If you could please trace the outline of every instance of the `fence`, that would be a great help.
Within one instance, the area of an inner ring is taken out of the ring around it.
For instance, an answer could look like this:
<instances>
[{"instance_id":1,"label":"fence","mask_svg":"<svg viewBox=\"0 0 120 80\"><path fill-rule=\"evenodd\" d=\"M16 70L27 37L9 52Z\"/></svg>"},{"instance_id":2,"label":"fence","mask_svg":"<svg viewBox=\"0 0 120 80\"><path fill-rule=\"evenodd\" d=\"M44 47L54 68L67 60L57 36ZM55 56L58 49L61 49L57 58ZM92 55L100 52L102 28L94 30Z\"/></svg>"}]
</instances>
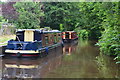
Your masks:
<instances>
[{"instance_id":1,"label":"fence","mask_svg":"<svg viewBox=\"0 0 120 80\"><path fill-rule=\"evenodd\" d=\"M15 33L16 29L14 26L14 25L7 23L5 25L5 23L1 25L0 34L1 35L10 35Z\"/></svg>"}]
</instances>

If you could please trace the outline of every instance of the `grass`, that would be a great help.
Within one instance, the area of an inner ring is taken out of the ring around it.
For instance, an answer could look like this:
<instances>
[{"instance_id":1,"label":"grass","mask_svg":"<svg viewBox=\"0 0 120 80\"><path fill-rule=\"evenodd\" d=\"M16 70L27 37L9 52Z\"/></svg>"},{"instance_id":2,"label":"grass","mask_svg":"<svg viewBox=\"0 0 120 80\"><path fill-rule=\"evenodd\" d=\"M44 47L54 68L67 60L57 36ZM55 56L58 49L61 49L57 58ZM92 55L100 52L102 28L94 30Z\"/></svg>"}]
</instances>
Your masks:
<instances>
[{"instance_id":1,"label":"grass","mask_svg":"<svg viewBox=\"0 0 120 80\"><path fill-rule=\"evenodd\" d=\"M15 35L3 35L1 36L0 37L0 47L2 45L6 45L8 40L13 39L15 39Z\"/></svg>"}]
</instances>

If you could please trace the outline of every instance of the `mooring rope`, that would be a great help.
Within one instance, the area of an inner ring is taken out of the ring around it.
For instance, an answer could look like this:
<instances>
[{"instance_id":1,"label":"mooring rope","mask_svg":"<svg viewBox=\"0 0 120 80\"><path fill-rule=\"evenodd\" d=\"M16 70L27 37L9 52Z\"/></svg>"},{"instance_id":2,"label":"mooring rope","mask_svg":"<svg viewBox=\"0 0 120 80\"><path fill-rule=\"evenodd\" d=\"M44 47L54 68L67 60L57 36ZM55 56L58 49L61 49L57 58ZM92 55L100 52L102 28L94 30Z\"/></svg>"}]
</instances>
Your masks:
<instances>
[{"instance_id":1,"label":"mooring rope","mask_svg":"<svg viewBox=\"0 0 120 80\"><path fill-rule=\"evenodd\" d=\"M20 42L20 40L18 36L16 36L19 42ZM20 43L20 44L22 48L22 43Z\"/></svg>"}]
</instances>

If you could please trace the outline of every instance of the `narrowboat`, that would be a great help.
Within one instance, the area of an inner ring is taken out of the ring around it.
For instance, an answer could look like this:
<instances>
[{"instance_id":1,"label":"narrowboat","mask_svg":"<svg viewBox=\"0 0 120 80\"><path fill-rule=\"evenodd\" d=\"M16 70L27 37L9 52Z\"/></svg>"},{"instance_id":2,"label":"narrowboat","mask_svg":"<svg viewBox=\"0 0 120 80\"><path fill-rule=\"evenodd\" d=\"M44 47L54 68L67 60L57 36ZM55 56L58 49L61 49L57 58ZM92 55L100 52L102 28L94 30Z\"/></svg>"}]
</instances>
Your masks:
<instances>
[{"instance_id":1,"label":"narrowboat","mask_svg":"<svg viewBox=\"0 0 120 80\"><path fill-rule=\"evenodd\" d=\"M18 29L16 32L16 38L14 41L13 39L8 41L7 48L6 46L5 52L5 56L10 56L25 57L29 57L38 56L36 57L46 55L48 54L48 50L51 49L52 49L63 44L61 36L61 32L57 30L53 30L47 31L35 29Z\"/></svg>"},{"instance_id":2,"label":"narrowboat","mask_svg":"<svg viewBox=\"0 0 120 80\"><path fill-rule=\"evenodd\" d=\"M65 31L67 32L62 32L62 36L63 42L70 42L78 39L77 33L74 31Z\"/></svg>"}]
</instances>

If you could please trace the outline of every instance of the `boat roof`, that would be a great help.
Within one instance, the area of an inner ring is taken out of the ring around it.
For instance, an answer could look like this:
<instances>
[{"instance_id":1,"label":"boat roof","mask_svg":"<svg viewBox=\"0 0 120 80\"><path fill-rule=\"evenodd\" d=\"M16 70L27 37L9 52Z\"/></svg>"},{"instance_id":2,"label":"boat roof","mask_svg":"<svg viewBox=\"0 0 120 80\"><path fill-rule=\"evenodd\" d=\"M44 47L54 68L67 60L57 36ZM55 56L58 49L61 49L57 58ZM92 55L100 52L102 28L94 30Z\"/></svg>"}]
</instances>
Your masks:
<instances>
[{"instance_id":1,"label":"boat roof","mask_svg":"<svg viewBox=\"0 0 120 80\"><path fill-rule=\"evenodd\" d=\"M57 33L55 32L59 33L62 31L57 30L50 30L46 31L41 29L18 29L17 32L22 31L37 31L41 33L43 32L44 33L55 33L53 32Z\"/></svg>"},{"instance_id":2,"label":"boat roof","mask_svg":"<svg viewBox=\"0 0 120 80\"><path fill-rule=\"evenodd\" d=\"M39 29L38 29L17 29L17 31L37 31L35 30L40 31Z\"/></svg>"},{"instance_id":3,"label":"boat roof","mask_svg":"<svg viewBox=\"0 0 120 80\"><path fill-rule=\"evenodd\" d=\"M62 31L57 30L51 30L49 31L43 31L43 33L57 33L55 32L59 33Z\"/></svg>"},{"instance_id":4,"label":"boat roof","mask_svg":"<svg viewBox=\"0 0 120 80\"><path fill-rule=\"evenodd\" d=\"M76 32L74 31L64 31L67 32Z\"/></svg>"}]
</instances>

